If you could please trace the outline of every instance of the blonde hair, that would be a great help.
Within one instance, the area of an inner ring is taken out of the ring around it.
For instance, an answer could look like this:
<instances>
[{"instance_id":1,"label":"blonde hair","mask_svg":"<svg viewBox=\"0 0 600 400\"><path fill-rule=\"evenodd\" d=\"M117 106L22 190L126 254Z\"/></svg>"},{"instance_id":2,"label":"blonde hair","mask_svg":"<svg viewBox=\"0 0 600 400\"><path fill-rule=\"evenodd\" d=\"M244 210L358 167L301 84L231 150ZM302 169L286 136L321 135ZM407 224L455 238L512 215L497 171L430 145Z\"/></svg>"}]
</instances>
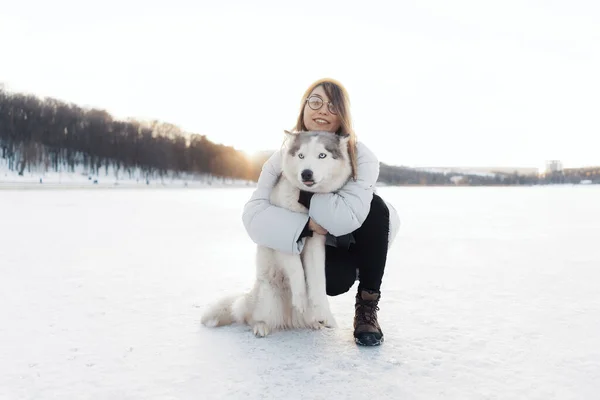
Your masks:
<instances>
[{"instance_id":1,"label":"blonde hair","mask_svg":"<svg viewBox=\"0 0 600 400\"><path fill-rule=\"evenodd\" d=\"M316 81L310 85L304 94L302 100L299 114L294 131L296 132L307 131L304 121L304 112L307 98L314 89L321 86L332 103L336 106L338 115L341 121L340 128L334 133L339 134L348 134L350 137L348 143L348 150L350 158L353 179L357 180L357 168L356 135L352 127L352 121L350 109L350 103L348 93L341 83L331 78L325 78Z\"/></svg>"}]
</instances>

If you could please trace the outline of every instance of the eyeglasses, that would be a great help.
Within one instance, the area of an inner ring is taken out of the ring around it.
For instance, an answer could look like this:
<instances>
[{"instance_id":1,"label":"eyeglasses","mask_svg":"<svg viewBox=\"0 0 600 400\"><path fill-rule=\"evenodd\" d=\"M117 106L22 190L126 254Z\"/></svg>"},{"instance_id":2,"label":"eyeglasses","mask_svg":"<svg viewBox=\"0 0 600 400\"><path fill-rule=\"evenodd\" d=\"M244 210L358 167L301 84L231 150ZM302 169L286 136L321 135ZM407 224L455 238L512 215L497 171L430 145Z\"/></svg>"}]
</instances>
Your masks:
<instances>
[{"instance_id":1,"label":"eyeglasses","mask_svg":"<svg viewBox=\"0 0 600 400\"><path fill-rule=\"evenodd\" d=\"M314 110L318 110L322 107L325 102L323 99L317 96L310 96L310 97L306 99L306 101L311 109ZM329 101L325 103L329 104L328 105L328 109L331 114L338 114L338 112L337 107L331 102Z\"/></svg>"}]
</instances>

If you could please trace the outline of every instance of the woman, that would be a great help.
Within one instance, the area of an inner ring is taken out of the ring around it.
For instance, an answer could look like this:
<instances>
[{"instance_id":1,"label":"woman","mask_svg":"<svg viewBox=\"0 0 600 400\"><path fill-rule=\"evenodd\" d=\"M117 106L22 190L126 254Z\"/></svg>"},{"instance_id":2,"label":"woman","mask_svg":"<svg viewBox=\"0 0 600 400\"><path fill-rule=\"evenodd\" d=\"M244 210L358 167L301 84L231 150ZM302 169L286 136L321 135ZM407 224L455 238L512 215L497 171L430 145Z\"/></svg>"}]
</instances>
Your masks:
<instances>
[{"instance_id":1,"label":"woman","mask_svg":"<svg viewBox=\"0 0 600 400\"><path fill-rule=\"evenodd\" d=\"M270 194L281 173L281 152L275 152L263 166L256 189L244 207L243 220L246 229L254 243L285 252L299 254L302 250L306 236L312 235L312 231L329 236L326 249L326 277L327 295L334 296L347 292L353 285L358 276L359 282L355 305L354 334L356 344L370 346L379 345L383 340L383 333L377 320L378 303L381 296L380 289L385 267L388 248L397 231L399 222L396 210L375 194L375 186L379 173L379 161L364 144L357 142L352 126L347 92L339 82L331 79L322 79L312 84L305 93L295 128L295 132L313 130L327 131L333 134L350 134L349 151L353 177L336 193L320 194L301 192L299 202L310 208L308 214L293 212L270 204Z\"/></svg>"}]
</instances>

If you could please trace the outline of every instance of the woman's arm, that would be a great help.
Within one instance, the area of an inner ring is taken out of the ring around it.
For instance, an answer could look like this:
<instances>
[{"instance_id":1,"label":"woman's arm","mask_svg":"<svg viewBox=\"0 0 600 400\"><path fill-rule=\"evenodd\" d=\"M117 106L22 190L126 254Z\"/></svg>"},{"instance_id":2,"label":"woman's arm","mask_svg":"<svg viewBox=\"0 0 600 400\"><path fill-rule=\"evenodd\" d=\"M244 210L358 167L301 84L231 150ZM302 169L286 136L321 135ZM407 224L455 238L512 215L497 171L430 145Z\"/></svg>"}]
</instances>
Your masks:
<instances>
[{"instance_id":1,"label":"woman's arm","mask_svg":"<svg viewBox=\"0 0 600 400\"><path fill-rule=\"evenodd\" d=\"M310 200L309 216L318 224L335 236L341 236L353 232L361 226L369 213L370 207L379 173L379 162L376 156L363 143L357 143L357 180L350 179L337 193L319 194L314 194Z\"/></svg>"},{"instance_id":2,"label":"woman's arm","mask_svg":"<svg viewBox=\"0 0 600 400\"><path fill-rule=\"evenodd\" d=\"M264 164L258 180L258 184L249 201L245 204L242 218L245 227L250 237L256 244L288 253L300 254L304 245L305 240L300 238L309 218L307 214L290 211L284 208L275 206L270 203L270 195L281 174L281 151L276 151Z\"/></svg>"}]
</instances>

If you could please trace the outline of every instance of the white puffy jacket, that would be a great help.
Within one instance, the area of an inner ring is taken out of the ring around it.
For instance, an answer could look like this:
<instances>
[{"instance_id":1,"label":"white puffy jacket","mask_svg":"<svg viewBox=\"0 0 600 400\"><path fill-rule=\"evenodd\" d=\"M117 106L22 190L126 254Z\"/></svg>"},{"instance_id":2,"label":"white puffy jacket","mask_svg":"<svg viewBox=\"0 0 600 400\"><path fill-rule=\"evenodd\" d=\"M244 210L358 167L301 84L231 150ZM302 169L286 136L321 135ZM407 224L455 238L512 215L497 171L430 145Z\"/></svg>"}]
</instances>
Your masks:
<instances>
[{"instance_id":1,"label":"white puffy jacket","mask_svg":"<svg viewBox=\"0 0 600 400\"><path fill-rule=\"evenodd\" d=\"M309 214L294 212L271 204L269 197L282 171L282 150L276 151L264 164L258 180L258 184L250 199L245 205L242 218L245 227L251 239L257 244L284 252L298 254L302 251L305 239L298 239L310 217L334 236L341 236L352 232L360 227L368 215L372 198L375 191L375 185L379 175L379 162L376 156L360 141L357 145L357 180L350 179L338 192L325 194L313 194L310 204ZM397 212L393 206L386 202L390 212L389 243L391 244L399 228L400 222Z\"/></svg>"}]
</instances>

